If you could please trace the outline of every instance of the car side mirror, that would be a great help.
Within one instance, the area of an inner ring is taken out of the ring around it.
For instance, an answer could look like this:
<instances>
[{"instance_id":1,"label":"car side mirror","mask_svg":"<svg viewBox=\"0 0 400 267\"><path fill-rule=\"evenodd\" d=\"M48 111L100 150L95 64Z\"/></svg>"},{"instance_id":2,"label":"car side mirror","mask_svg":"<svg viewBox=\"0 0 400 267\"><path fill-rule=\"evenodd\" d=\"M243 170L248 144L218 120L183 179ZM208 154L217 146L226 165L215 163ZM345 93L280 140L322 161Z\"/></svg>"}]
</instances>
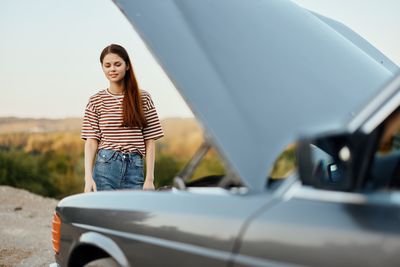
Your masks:
<instances>
[{"instance_id":1,"label":"car side mirror","mask_svg":"<svg viewBox=\"0 0 400 267\"><path fill-rule=\"evenodd\" d=\"M332 135L326 135L310 139L302 139L298 141L297 150L296 152L299 176L303 184L323 189L343 191L352 191L357 186L359 177L363 169L361 165L363 161L361 157L363 148L362 144L365 139L358 135L352 134L334 134Z\"/></svg>"}]
</instances>

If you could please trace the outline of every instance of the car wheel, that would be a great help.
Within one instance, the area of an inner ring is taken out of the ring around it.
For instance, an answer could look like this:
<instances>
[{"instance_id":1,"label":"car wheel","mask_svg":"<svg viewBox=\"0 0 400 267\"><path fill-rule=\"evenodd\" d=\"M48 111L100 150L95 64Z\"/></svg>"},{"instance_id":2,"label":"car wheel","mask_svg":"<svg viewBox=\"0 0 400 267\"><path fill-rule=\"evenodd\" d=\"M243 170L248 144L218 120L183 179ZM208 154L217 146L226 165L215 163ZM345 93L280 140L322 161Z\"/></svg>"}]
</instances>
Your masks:
<instances>
[{"instance_id":1,"label":"car wheel","mask_svg":"<svg viewBox=\"0 0 400 267\"><path fill-rule=\"evenodd\" d=\"M104 258L90 262L83 267L120 267L120 266L113 258L109 257L110 258Z\"/></svg>"}]
</instances>

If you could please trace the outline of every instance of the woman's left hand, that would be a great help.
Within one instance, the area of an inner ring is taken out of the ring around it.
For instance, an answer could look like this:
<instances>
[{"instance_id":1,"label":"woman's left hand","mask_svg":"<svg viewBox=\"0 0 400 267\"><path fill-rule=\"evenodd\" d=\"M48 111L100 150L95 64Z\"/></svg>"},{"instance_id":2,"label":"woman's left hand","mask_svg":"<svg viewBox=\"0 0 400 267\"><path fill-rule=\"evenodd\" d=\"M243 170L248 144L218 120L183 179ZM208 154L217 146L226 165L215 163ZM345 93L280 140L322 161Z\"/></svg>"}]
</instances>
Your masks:
<instances>
[{"instance_id":1,"label":"woman's left hand","mask_svg":"<svg viewBox=\"0 0 400 267\"><path fill-rule=\"evenodd\" d=\"M143 186L143 190L155 190L155 187L152 179L148 179L146 178L144 183Z\"/></svg>"}]
</instances>

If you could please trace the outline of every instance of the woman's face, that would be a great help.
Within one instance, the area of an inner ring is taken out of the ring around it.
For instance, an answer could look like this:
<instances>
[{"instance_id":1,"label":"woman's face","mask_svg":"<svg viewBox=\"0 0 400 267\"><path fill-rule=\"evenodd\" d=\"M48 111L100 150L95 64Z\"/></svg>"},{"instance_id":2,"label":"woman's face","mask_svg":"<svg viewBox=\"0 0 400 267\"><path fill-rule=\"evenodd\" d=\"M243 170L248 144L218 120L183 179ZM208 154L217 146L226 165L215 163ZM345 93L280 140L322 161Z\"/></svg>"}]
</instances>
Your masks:
<instances>
[{"instance_id":1,"label":"woman's face","mask_svg":"<svg viewBox=\"0 0 400 267\"><path fill-rule=\"evenodd\" d=\"M104 57L102 67L104 73L107 79L111 82L120 82L124 77L126 73L126 72L129 68L126 63L119 55L111 53L109 53Z\"/></svg>"}]
</instances>

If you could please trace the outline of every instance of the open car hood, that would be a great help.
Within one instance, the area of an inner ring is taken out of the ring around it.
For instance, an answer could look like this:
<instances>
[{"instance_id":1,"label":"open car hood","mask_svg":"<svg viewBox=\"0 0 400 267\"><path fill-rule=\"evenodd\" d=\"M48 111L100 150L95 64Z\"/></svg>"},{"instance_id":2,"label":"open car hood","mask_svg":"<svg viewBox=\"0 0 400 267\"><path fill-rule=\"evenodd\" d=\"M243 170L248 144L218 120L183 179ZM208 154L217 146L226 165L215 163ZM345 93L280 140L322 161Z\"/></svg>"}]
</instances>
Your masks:
<instances>
[{"instance_id":1,"label":"open car hood","mask_svg":"<svg viewBox=\"0 0 400 267\"><path fill-rule=\"evenodd\" d=\"M357 111L373 97L398 68L395 64L362 38L342 24L306 10L289 1L281 0L255 0L251 1L235 0L116 0L116 4L127 17L210 135L217 149L247 186L258 191L264 188L269 171L275 159L283 149L301 135L342 129Z\"/></svg>"}]
</instances>

